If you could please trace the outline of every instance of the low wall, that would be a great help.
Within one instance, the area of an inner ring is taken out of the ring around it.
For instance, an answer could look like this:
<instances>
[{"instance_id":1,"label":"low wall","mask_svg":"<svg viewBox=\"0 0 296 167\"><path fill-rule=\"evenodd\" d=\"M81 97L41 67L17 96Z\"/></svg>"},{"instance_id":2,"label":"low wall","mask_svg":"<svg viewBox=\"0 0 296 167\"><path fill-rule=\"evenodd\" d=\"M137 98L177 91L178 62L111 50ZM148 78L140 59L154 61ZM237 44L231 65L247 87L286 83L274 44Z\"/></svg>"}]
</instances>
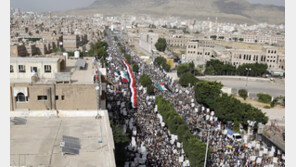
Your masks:
<instances>
[{"instance_id":1,"label":"low wall","mask_svg":"<svg viewBox=\"0 0 296 167\"><path fill-rule=\"evenodd\" d=\"M241 80L256 81L263 81L268 82L271 80L267 78L252 77L238 76L199 76L196 78L201 79L234 79Z\"/></svg>"},{"instance_id":2,"label":"low wall","mask_svg":"<svg viewBox=\"0 0 296 167\"><path fill-rule=\"evenodd\" d=\"M84 110L86 111L80 110L59 110L58 113L59 111L58 115L56 110L50 110L34 111L22 110L18 110L16 111L11 111L10 113L10 117L58 117L56 116L63 117L96 117L99 113L99 115L104 116L105 114L104 110L98 110L100 111L94 110Z\"/></svg>"}]
</instances>

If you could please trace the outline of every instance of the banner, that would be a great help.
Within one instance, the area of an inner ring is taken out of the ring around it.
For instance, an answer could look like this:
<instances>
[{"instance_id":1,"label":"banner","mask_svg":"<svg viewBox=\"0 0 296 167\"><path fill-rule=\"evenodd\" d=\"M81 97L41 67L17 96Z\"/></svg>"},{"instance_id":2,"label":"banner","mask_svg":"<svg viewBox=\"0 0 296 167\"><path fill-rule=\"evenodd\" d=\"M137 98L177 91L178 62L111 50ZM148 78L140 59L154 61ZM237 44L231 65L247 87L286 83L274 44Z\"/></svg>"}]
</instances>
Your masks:
<instances>
[{"instance_id":1,"label":"banner","mask_svg":"<svg viewBox=\"0 0 296 167\"><path fill-rule=\"evenodd\" d=\"M127 69L129 78L129 88L131 92L131 99L132 107L135 108L136 108L137 99L136 98L137 94L136 96L135 81L131 68L128 63L124 60L123 61Z\"/></svg>"}]
</instances>

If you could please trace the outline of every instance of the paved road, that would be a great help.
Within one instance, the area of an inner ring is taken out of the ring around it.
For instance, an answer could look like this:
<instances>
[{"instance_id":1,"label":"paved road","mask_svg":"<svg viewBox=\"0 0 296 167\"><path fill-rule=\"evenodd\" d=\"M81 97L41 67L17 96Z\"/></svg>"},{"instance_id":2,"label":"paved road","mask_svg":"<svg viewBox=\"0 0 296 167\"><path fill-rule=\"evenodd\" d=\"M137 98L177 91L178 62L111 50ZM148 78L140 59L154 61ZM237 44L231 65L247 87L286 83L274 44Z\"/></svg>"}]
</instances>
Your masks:
<instances>
[{"instance_id":1,"label":"paved road","mask_svg":"<svg viewBox=\"0 0 296 167\"><path fill-rule=\"evenodd\" d=\"M263 81L259 80L255 81L255 79L249 79L247 84L247 88L249 92L256 93L265 93L269 94L274 97L283 96L285 96L285 84L284 80L278 79L276 79L274 83L269 81ZM221 76L216 77L212 76L214 77L207 77L207 80L212 81L216 81L221 82L224 86L225 87L230 88L234 88L238 90L241 89L245 89L246 85L246 79L239 79L224 77L226 78L221 78ZM178 80L178 78L176 74L176 72L169 72L171 73L167 73L175 80Z\"/></svg>"},{"instance_id":2,"label":"paved road","mask_svg":"<svg viewBox=\"0 0 296 167\"><path fill-rule=\"evenodd\" d=\"M220 82L226 87L230 88L234 88L238 90L246 87L246 83L247 83L247 90L250 92L259 93L265 93L270 94L270 95L275 97L280 96L285 96L285 84L282 82L278 82L276 81L275 83L264 81L250 81L246 82L246 81L247 80L229 79L207 79L213 81L215 80Z\"/></svg>"}]
</instances>

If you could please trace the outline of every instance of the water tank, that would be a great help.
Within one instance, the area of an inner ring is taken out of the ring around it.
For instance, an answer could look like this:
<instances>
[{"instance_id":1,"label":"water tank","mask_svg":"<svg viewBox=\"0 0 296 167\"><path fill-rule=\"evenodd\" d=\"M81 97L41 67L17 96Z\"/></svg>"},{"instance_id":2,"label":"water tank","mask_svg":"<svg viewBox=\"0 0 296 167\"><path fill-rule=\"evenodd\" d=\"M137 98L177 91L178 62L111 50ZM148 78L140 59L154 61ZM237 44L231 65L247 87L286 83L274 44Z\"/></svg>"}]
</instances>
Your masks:
<instances>
[{"instance_id":1,"label":"water tank","mask_svg":"<svg viewBox=\"0 0 296 167\"><path fill-rule=\"evenodd\" d=\"M74 57L77 58L81 57L80 56L80 55L79 51L75 51L74 53Z\"/></svg>"},{"instance_id":2,"label":"water tank","mask_svg":"<svg viewBox=\"0 0 296 167\"><path fill-rule=\"evenodd\" d=\"M63 56L67 58L65 59L68 59L68 54L69 53L65 52L64 51Z\"/></svg>"},{"instance_id":3,"label":"water tank","mask_svg":"<svg viewBox=\"0 0 296 167\"><path fill-rule=\"evenodd\" d=\"M36 75L32 75L31 77L31 81L35 83L39 80L38 76Z\"/></svg>"}]
</instances>

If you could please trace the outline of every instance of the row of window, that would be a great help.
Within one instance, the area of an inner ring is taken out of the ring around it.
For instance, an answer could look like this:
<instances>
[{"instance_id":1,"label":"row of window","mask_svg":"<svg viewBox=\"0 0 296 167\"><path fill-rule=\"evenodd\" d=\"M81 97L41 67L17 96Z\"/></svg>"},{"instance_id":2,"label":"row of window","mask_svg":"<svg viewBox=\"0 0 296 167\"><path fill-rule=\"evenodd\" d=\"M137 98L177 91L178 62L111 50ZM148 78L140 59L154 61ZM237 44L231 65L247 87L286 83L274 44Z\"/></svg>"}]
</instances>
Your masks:
<instances>
[{"instance_id":1,"label":"row of window","mask_svg":"<svg viewBox=\"0 0 296 167\"><path fill-rule=\"evenodd\" d=\"M26 96L22 93L18 93L16 97L14 98L16 98L16 102L24 102L28 101L28 97ZM47 100L47 96L45 95L39 95L38 97L37 95L37 100ZM61 95L61 100L64 100L65 99L64 95ZM59 100L59 96L55 96L55 100Z\"/></svg>"},{"instance_id":2,"label":"row of window","mask_svg":"<svg viewBox=\"0 0 296 167\"><path fill-rule=\"evenodd\" d=\"M188 48L196 48L196 45L188 45Z\"/></svg>"},{"instance_id":3,"label":"row of window","mask_svg":"<svg viewBox=\"0 0 296 167\"><path fill-rule=\"evenodd\" d=\"M18 65L18 72L21 73L26 73L26 66L24 65ZM45 73L51 73L51 66L49 65L44 65L44 69ZM31 66L30 69L31 72L34 73L32 72L36 72L38 71L37 67ZM14 66L12 65L10 65L10 73L13 73L14 71Z\"/></svg>"},{"instance_id":4,"label":"row of window","mask_svg":"<svg viewBox=\"0 0 296 167\"><path fill-rule=\"evenodd\" d=\"M195 51L188 51L188 54L195 54ZM210 55L210 52L204 52L205 55ZM197 52L197 55L202 55L202 52Z\"/></svg>"},{"instance_id":5,"label":"row of window","mask_svg":"<svg viewBox=\"0 0 296 167\"><path fill-rule=\"evenodd\" d=\"M276 54L276 50L268 50L268 53L271 53Z\"/></svg>"}]
</instances>

